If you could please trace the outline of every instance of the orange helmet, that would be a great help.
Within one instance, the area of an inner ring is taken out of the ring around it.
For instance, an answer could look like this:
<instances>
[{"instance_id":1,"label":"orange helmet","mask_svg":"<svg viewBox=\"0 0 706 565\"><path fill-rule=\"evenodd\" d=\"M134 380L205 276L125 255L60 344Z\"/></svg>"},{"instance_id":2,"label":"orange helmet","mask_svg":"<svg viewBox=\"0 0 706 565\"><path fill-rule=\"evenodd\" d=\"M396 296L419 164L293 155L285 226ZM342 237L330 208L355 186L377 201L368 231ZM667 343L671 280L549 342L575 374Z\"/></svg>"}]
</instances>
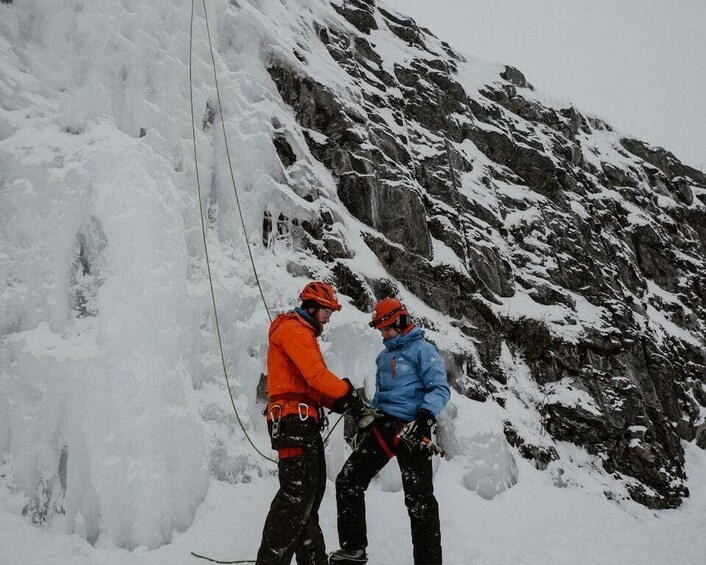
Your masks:
<instances>
[{"instance_id":1,"label":"orange helmet","mask_svg":"<svg viewBox=\"0 0 706 565\"><path fill-rule=\"evenodd\" d=\"M401 331L411 325L411 321L409 312L401 301L395 298L385 298L377 303L374 310L372 320L368 325L376 329L380 329L391 326Z\"/></svg>"},{"instance_id":2,"label":"orange helmet","mask_svg":"<svg viewBox=\"0 0 706 565\"><path fill-rule=\"evenodd\" d=\"M337 311L341 311L341 306L337 299L335 292L332 286L324 282L315 281L307 284L300 293L299 298L303 301L311 300L325 308L329 308Z\"/></svg>"}]
</instances>

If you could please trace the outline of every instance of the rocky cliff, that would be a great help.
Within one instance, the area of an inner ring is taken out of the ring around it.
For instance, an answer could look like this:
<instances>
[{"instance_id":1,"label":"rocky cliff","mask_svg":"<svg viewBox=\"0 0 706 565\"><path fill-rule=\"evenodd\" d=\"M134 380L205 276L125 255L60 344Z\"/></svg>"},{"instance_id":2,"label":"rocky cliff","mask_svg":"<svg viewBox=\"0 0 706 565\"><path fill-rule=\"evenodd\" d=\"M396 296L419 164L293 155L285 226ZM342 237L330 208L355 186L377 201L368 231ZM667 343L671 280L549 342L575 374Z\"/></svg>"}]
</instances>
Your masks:
<instances>
[{"instance_id":1,"label":"rocky cliff","mask_svg":"<svg viewBox=\"0 0 706 565\"><path fill-rule=\"evenodd\" d=\"M706 175L680 162L668 151L616 133L607 123L539 95L519 70L508 66L492 69L469 61L410 19L390 12L370 0L332 3L341 18L314 22L316 38L349 79L347 92L329 86L311 70L312 45L299 45L292 58L274 56L267 67L281 97L295 115L312 155L332 173L339 199L362 224L363 238L388 274L375 278L358 271L354 253L333 235L333 218L326 214L304 224L303 247L330 265L335 283L360 309L369 310L375 300L397 291L401 285L441 313L467 337L468 349L449 355L455 390L480 401L503 403L513 391L502 356L504 347L528 365L544 396L537 405L545 431L556 441L573 442L600 456L605 470L624 480L632 498L653 508L674 507L687 495L681 440L694 440L706 397ZM551 443L536 445L521 436L508 413L506 438L541 467L558 456ZM296 155L282 135L273 139L284 168L296 167ZM581 402L565 400L580 393Z\"/></svg>"}]
</instances>

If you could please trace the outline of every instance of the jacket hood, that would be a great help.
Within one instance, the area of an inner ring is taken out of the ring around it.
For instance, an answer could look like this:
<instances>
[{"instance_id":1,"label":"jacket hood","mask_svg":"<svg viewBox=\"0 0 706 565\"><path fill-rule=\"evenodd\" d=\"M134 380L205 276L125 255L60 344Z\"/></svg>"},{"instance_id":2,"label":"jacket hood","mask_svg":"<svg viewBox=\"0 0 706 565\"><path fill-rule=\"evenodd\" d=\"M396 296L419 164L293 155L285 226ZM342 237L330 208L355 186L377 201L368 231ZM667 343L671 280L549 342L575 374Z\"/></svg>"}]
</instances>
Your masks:
<instances>
[{"instance_id":1,"label":"jacket hood","mask_svg":"<svg viewBox=\"0 0 706 565\"><path fill-rule=\"evenodd\" d=\"M383 340L383 345L388 349L397 349L413 341L419 340L424 338L425 334L424 330L415 326L411 331L406 334L400 333L391 338Z\"/></svg>"},{"instance_id":2,"label":"jacket hood","mask_svg":"<svg viewBox=\"0 0 706 565\"><path fill-rule=\"evenodd\" d=\"M292 320L302 325L313 332L318 338L317 330L315 326L316 322L310 317L306 311L301 311L297 307L295 310L285 313L279 314L273 321L270 326L268 334L268 338L271 339L275 332L288 320Z\"/></svg>"}]
</instances>

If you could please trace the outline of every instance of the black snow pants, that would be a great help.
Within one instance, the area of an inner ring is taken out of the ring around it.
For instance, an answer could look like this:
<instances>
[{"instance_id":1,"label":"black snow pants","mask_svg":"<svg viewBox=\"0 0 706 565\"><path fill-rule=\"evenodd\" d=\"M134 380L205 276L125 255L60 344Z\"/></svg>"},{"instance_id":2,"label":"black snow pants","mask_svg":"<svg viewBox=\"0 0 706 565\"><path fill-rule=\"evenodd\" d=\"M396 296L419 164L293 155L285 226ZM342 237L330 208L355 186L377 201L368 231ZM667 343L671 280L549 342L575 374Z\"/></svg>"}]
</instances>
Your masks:
<instances>
[{"instance_id":1,"label":"black snow pants","mask_svg":"<svg viewBox=\"0 0 706 565\"><path fill-rule=\"evenodd\" d=\"M338 517L338 534L341 548L350 551L367 547L367 534L365 510L365 491L373 478L393 456L397 456L400 468L406 505L411 525L414 565L442 565L442 553L438 504L433 493L433 478L431 452L421 447L411 447L397 439L396 435L405 423L389 415L377 419L375 424L360 442L344 465L336 480L336 493Z\"/></svg>"},{"instance_id":2,"label":"black snow pants","mask_svg":"<svg viewBox=\"0 0 706 565\"><path fill-rule=\"evenodd\" d=\"M319 525L318 512L326 484L326 474L324 450L318 423L312 417L302 421L297 415L282 417L277 433L273 435L272 422L268 423L273 448L278 450L280 458L278 464L280 488L273 500L264 526L262 540L256 561L257 565L289 565L295 553L297 565L327 565L323 535Z\"/></svg>"}]
</instances>

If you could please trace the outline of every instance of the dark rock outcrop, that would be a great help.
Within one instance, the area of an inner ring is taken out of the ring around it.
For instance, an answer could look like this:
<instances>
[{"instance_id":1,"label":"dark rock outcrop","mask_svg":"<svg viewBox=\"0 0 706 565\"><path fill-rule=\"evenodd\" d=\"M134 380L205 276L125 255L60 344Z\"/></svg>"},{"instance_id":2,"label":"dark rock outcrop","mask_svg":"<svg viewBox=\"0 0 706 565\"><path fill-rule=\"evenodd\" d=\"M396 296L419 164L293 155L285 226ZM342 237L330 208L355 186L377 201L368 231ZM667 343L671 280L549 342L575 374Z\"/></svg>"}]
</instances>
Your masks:
<instances>
[{"instance_id":1,"label":"dark rock outcrop","mask_svg":"<svg viewBox=\"0 0 706 565\"><path fill-rule=\"evenodd\" d=\"M404 168L406 151L393 135L382 128L374 128L369 132L360 126L366 119L347 110L329 89L307 77L302 77L282 66L271 66L270 73L285 101L295 109L299 123L328 137L325 145L313 142L309 145L312 153L336 174L339 197L354 215L395 242L424 257L431 257L431 242L426 223L425 212L417 184Z\"/></svg>"}]
</instances>

